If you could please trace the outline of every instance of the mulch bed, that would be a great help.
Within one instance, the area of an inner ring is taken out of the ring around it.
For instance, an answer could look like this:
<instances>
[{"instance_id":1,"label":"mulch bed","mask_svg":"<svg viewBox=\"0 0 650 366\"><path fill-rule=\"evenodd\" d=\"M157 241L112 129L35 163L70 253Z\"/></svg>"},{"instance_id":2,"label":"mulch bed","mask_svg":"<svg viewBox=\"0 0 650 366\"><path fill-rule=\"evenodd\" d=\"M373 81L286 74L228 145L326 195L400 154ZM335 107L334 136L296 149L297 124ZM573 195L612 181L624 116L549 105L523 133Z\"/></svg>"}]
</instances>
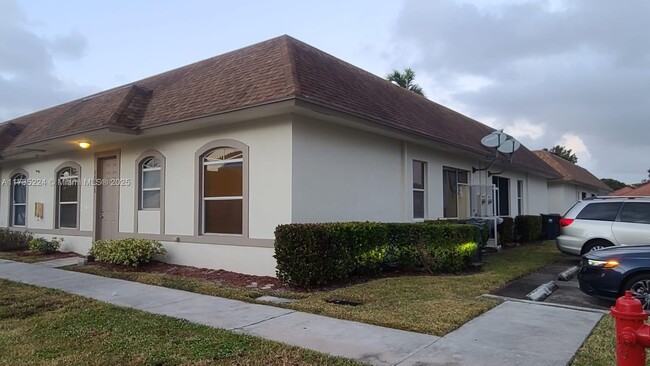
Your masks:
<instances>
[{"instance_id":1,"label":"mulch bed","mask_svg":"<svg viewBox=\"0 0 650 366\"><path fill-rule=\"evenodd\" d=\"M187 277L208 280L239 287L258 289L271 289L275 290L282 289L288 289L289 286L276 278L267 276L257 276L232 272L221 269L217 270L172 264L155 261L136 268L127 267L100 262L92 262L87 264L99 266L118 272L138 272L157 273Z\"/></svg>"}]
</instances>

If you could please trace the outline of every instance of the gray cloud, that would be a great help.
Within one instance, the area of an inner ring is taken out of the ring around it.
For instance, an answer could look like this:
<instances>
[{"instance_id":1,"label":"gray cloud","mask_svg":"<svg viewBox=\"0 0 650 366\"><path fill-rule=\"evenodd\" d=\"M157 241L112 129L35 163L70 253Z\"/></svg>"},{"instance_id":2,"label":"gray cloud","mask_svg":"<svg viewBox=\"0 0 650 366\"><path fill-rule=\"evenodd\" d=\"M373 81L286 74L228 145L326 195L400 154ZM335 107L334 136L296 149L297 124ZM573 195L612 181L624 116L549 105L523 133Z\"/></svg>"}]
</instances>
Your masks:
<instances>
[{"instance_id":1,"label":"gray cloud","mask_svg":"<svg viewBox=\"0 0 650 366\"><path fill-rule=\"evenodd\" d=\"M650 12L650 2L640 0L621 3L606 1L573 0L561 3L559 9L551 7L552 2L531 0L517 3L499 3L489 6L449 1L406 1L399 18L395 38L396 49L412 48L419 57L412 66L436 89L449 88L449 97L464 107L461 111L479 119L494 119L499 126L512 126L523 120L544 127L544 135L535 139L523 136L522 141L532 149L552 146L568 133L578 134L589 150L591 158L585 155L581 163L596 175L634 182L645 178L650 164L650 146L647 141L650 134L650 26L647 16ZM487 81L481 87L460 89L456 87L458 80L469 76Z\"/></svg>"},{"instance_id":2,"label":"gray cloud","mask_svg":"<svg viewBox=\"0 0 650 366\"><path fill-rule=\"evenodd\" d=\"M64 82L55 73L55 57L77 60L82 56L87 46L86 39L80 34L73 32L64 36L58 36L52 40L41 37L31 30L29 22L14 1L0 1L0 121L8 119L36 110L57 104L80 96L90 92L96 88L84 87Z\"/></svg>"}]
</instances>

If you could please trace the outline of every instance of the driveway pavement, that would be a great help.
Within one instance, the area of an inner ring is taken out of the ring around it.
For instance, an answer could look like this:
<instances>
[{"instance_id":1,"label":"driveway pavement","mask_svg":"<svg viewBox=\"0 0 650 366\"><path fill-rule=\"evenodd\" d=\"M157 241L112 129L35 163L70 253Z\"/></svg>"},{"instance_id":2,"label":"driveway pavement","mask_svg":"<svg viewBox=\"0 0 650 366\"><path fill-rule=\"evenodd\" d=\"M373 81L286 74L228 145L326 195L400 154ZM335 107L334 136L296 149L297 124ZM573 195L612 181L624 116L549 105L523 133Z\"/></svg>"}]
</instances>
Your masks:
<instances>
[{"instance_id":1,"label":"driveway pavement","mask_svg":"<svg viewBox=\"0 0 650 366\"><path fill-rule=\"evenodd\" d=\"M192 322L252 335L334 355L355 359L375 365L423 366L428 365L567 365L600 318L602 313L507 301L443 337L439 337L332 318L275 307L244 302L58 269L42 265L19 263L0 259L0 278L59 290L113 304L188 320Z\"/></svg>"},{"instance_id":2,"label":"driveway pavement","mask_svg":"<svg viewBox=\"0 0 650 366\"><path fill-rule=\"evenodd\" d=\"M559 273L571 267L579 264L580 258L567 255L559 261L538 271L513 282L498 291L494 292L495 295L516 299L526 299L526 295L539 286L550 281L554 281L559 288L543 301L543 303L573 306L607 311L615 302L595 298L580 291L578 282L576 277L569 281L561 281L557 280Z\"/></svg>"}]
</instances>

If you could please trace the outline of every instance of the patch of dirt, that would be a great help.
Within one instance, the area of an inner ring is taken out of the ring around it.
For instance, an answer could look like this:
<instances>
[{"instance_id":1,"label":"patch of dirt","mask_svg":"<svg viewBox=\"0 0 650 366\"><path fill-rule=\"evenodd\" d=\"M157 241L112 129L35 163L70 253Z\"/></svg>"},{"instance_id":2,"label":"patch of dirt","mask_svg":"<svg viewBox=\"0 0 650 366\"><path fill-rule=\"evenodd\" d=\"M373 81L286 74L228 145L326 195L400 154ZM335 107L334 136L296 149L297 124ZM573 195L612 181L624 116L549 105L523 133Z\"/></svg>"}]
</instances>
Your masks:
<instances>
[{"instance_id":1,"label":"patch of dirt","mask_svg":"<svg viewBox=\"0 0 650 366\"><path fill-rule=\"evenodd\" d=\"M240 287L261 290L270 290L289 289L289 286L276 278L267 276L257 276L232 272L221 269L217 270L172 264L155 261L137 268L133 268L99 262L92 262L87 264L101 266L115 271L124 272L138 272L157 273L187 277L208 280Z\"/></svg>"}]
</instances>

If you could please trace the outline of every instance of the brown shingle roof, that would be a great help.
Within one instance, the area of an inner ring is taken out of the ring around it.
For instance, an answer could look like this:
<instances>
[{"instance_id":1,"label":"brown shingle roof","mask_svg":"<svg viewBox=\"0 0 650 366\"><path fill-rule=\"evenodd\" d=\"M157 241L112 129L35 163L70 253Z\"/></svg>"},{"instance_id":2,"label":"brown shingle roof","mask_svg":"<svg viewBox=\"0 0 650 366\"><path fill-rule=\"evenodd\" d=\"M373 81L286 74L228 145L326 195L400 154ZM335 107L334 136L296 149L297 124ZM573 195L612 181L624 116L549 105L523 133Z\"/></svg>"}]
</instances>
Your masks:
<instances>
[{"instance_id":1,"label":"brown shingle roof","mask_svg":"<svg viewBox=\"0 0 650 366\"><path fill-rule=\"evenodd\" d=\"M616 195L621 196L650 196L650 183L646 183L636 188L629 187L625 187L612 193L612 196Z\"/></svg>"},{"instance_id":2,"label":"brown shingle roof","mask_svg":"<svg viewBox=\"0 0 650 366\"><path fill-rule=\"evenodd\" d=\"M568 182L572 182L611 192L611 188L601 181L586 169L570 162L547 151L542 150L534 151L534 153L562 176L562 180Z\"/></svg>"},{"instance_id":3,"label":"brown shingle roof","mask_svg":"<svg viewBox=\"0 0 650 366\"><path fill-rule=\"evenodd\" d=\"M632 187L627 186L610 193L609 195L614 196L619 196L627 194L627 193L632 191L635 189Z\"/></svg>"},{"instance_id":4,"label":"brown shingle roof","mask_svg":"<svg viewBox=\"0 0 650 366\"><path fill-rule=\"evenodd\" d=\"M288 36L283 36L208 59L91 96L15 119L12 123L25 126L22 132L9 143L0 144L0 154L25 144L114 125L135 129L144 129L167 123L294 98L315 103L368 119L377 123L468 150L486 157L492 156L495 152L480 145L480 139L494 130L461 114L390 83L385 80ZM514 156L513 164L550 176L557 174L526 148L522 147Z\"/></svg>"}]
</instances>

